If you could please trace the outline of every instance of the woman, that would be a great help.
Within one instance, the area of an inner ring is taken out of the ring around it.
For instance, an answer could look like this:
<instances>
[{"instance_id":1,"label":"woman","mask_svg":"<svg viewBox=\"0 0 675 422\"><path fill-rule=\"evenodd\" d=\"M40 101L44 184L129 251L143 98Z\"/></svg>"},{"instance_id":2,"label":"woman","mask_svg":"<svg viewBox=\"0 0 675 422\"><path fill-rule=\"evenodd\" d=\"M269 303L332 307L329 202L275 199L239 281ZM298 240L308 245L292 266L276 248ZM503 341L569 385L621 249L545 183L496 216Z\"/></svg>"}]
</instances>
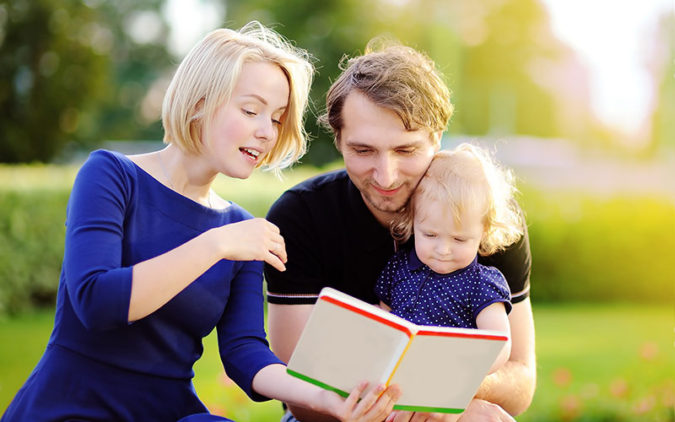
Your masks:
<instances>
[{"instance_id":1,"label":"woman","mask_svg":"<svg viewBox=\"0 0 675 422\"><path fill-rule=\"evenodd\" d=\"M218 172L233 178L247 178L256 167L265 166L277 171L299 159L307 147L301 124L313 70L304 53L256 22L236 31L224 29L213 31L194 47L180 65L166 93L162 115L167 147L161 151L129 157L105 150L92 153L75 180L67 211L66 244L58 295L54 330L42 359L6 411L1 421L88 420L174 421L197 413L209 419L223 419L209 415L192 387L193 363L202 355L202 338L217 328L220 354L227 373L254 401L270 397L319 409L343 420L383 420L399 391L380 388L357 404L357 397L366 387L360 384L347 400L286 375L283 364L268 348L263 325L262 266L264 261L283 271L286 258L284 240L276 226L219 197L210 188Z\"/></svg>"}]
</instances>

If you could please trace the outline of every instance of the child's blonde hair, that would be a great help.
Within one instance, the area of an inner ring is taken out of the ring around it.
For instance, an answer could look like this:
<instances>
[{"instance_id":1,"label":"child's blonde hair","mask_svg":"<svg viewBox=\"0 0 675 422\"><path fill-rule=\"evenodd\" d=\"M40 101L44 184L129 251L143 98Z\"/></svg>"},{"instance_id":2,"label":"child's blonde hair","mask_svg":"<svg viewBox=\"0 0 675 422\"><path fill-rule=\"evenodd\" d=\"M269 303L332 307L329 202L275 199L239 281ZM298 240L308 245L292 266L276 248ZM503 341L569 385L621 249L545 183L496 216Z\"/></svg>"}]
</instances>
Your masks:
<instances>
[{"instance_id":1,"label":"child's blonde hair","mask_svg":"<svg viewBox=\"0 0 675 422\"><path fill-rule=\"evenodd\" d=\"M175 144L188 153L201 153L202 136L210 136L205 131L219 106L227 102L230 98L244 64L250 62L266 62L278 65L288 80L290 92L288 104L275 146L258 165L277 171L294 163L306 152L307 144L303 121L314 70L307 52L293 46L279 34L254 20L237 31L226 29L217 29L206 35L185 57L178 68L167 90L163 103L162 120L165 131L164 143Z\"/></svg>"},{"instance_id":2,"label":"child's blonde hair","mask_svg":"<svg viewBox=\"0 0 675 422\"><path fill-rule=\"evenodd\" d=\"M413 233L414 214L419 211L418 207L425 201L434 200L446 203L457 224L461 226L461 217L464 212L478 210L482 215L482 220L485 230L478 252L482 255L489 255L503 249L520 239L524 232L524 219L521 210L514 197L516 190L512 172L499 166L484 149L464 142L451 151L439 151L434 157L428 169L413 193L408 204L392 225L392 233L399 242L406 242Z\"/></svg>"}]
</instances>

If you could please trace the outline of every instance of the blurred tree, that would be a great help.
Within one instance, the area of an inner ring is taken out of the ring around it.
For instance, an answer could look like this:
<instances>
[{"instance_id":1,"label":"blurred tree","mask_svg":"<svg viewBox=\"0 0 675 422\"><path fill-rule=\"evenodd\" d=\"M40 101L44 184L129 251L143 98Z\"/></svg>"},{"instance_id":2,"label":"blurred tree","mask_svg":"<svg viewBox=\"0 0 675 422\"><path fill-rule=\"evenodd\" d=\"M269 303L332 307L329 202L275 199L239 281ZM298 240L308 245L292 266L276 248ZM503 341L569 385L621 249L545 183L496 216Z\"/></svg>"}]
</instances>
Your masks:
<instances>
[{"instance_id":1,"label":"blurred tree","mask_svg":"<svg viewBox=\"0 0 675 422\"><path fill-rule=\"evenodd\" d=\"M654 111L652 117L652 138L649 151L653 153L663 149L675 149L675 100L675 11L671 11L661 17L655 36L654 49L650 58L651 72L657 85Z\"/></svg>"},{"instance_id":2,"label":"blurred tree","mask_svg":"<svg viewBox=\"0 0 675 422\"><path fill-rule=\"evenodd\" d=\"M102 31L97 11L79 1L31 0L0 0L0 125L3 129L2 140L0 144L0 162L45 161L51 158L78 130L82 116L82 111L102 96L107 76L106 56L97 50L100 43L105 43L105 35Z\"/></svg>"},{"instance_id":3,"label":"blurred tree","mask_svg":"<svg viewBox=\"0 0 675 422\"><path fill-rule=\"evenodd\" d=\"M152 99L148 100L151 85L170 62L165 43L166 25L159 12L163 0L122 0L111 2L100 0L0 0L0 126L4 129L0 146L0 162L49 161L69 142L82 145L96 144L102 139L118 138L135 139L146 137L161 139L161 129Z\"/></svg>"},{"instance_id":4,"label":"blurred tree","mask_svg":"<svg viewBox=\"0 0 675 422\"><path fill-rule=\"evenodd\" d=\"M163 133L161 122L161 103L168 80L175 68L175 60L168 51L167 41L169 26L161 11L166 0L117 0L113 2L98 0L97 5L103 19L114 40L108 52L110 63L110 83L106 87L105 95L96 114L96 120L92 122L91 136L101 139L133 140L162 139Z\"/></svg>"},{"instance_id":5,"label":"blurred tree","mask_svg":"<svg viewBox=\"0 0 675 422\"><path fill-rule=\"evenodd\" d=\"M537 83L531 72L535 60L556 60L561 51L559 45L550 35L548 16L542 4L536 0L509 0L503 1L482 2L489 6L483 15L482 42L466 46L462 71L463 80L459 102L462 112L458 117L465 132L473 134L526 134L538 136L554 136L558 134L554 105L555 99L551 91Z\"/></svg>"}]
</instances>

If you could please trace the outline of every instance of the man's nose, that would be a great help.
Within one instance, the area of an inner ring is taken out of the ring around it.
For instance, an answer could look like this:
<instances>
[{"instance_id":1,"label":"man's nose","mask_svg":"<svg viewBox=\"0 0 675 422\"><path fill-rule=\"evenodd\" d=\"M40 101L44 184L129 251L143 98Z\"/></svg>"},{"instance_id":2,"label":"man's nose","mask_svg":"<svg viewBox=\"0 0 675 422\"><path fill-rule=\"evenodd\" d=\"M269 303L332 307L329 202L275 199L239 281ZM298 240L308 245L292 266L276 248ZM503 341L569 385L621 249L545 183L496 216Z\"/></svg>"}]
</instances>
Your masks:
<instances>
[{"instance_id":1,"label":"man's nose","mask_svg":"<svg viewBox=\"0 0 675 422\"><path fill-rule=\"evenodd\" d=\"M396 159L387 154L382 154L376 165L374 177L375 180L378 185L384 189L394 187L398 174L398 164Z\"/></svg>"}]
</instances>

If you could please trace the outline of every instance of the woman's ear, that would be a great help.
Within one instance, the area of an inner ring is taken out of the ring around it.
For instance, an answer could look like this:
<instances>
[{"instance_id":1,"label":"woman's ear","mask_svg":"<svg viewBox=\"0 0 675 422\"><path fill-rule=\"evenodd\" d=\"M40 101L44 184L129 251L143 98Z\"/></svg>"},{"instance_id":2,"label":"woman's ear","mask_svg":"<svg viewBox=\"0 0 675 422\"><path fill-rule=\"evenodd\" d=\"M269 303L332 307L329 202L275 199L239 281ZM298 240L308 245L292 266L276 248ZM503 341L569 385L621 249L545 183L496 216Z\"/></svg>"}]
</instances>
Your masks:
<instances>
[{"instance_id":1,"label":"woman's ear","mask_svg":"<svg viewBox=\"0 0 675 422\"><path fill-rule=\"evenodd\" d=\"M199 139L199 149L203 146L205 142L204 138L205 134L204 128L205 116L204 111L205 99L201 98L193 107L192 116L189 123L190 127L190 135L195 139Z\"/></svg>"}]
</instances>

